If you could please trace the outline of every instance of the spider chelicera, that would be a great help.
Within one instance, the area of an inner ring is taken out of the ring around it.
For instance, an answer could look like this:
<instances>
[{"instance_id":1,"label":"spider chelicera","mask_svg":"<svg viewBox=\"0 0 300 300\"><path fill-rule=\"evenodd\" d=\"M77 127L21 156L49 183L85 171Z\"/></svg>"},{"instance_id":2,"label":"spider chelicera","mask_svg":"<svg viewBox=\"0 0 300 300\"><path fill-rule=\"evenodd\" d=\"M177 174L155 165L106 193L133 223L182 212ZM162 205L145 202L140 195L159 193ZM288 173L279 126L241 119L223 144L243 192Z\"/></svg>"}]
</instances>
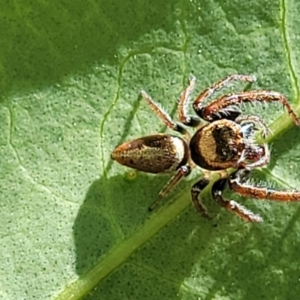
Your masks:
<instances>
[{"instance_id":1,"label":"spider chelicera","mask_svg":"<svg viewBox=\"0 0 300 300\"><path fill-rule=\"evenodd\" d=\"M204 177L194 184L191 190L192 200L197 211L204 216L209 217L199 197L200 193L209 183L208 171L220 171L220 177L212 186L212 197L222 206L246 221L255 222L261 222L262 218L234 201L224 199L222 193L227 183L231 190L245 197L283 201L300 201L300 191L280 191L251 185L247 183L249 173L256 168L266 166L270 159L270 153L267 144L257 144L254 140L254 133L259 130L264 138L269 132L268 128L260 117L252 115L242 115L238 105L247 102L280 102L287 110L296 125L300 126L300 121L285 97L276 91L253 90L223 95L206 105L202 103L217 91L233 81L239 81L252 83L256 80L254 76L242 75L230 75L207 88L198 95L193 104L193 108L197 116L190 116L187 112L189 95L193 91L196 79L192 75L188 87L182 92L178 106L178 115L180 122L174 122L171 118L145 91L141 91L141 95L159 118L165 123L167 127L182 134L182 137L159 133L143 137L123 143L112 152L111 157L123 165L142 171L150 173L157 173L176 172L160 192L155 202L150 206L149 210L153 209L182 178L189 175L193 167L198 166L204 169ZM192 136L187 130L187 126L197 128ZM229 168L237 169L230 175L225 170Z\"/></svg>"}]
</instances>

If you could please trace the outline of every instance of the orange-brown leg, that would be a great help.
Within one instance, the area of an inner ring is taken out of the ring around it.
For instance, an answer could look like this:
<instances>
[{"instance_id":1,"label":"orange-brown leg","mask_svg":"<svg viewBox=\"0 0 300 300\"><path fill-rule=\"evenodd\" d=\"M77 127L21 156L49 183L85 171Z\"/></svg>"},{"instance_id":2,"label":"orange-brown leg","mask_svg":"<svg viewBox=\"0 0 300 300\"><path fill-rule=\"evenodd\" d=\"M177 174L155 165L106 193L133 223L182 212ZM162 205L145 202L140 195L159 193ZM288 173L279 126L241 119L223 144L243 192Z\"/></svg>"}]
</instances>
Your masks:
<instances>
[{"instance_id":1,"label":"orange-brown leg","mask_svg":"<svg viewBox=\"0 0 300 300\"><path fill-rule=\"evenodd\" d=\"M205 187L209 184L209 180L205 178L203 178L194 184L191 190L191 194L193 203L197 211L203 216L209 219L211 219L210 218L205 208L201 202L201 201L199 198L200 193L202 192Z\"/></svg>"},{"instance_id":2,"label":"orange-brown leg","mask_svg":"<svg viewBox=\"0 0 300 300\"><path fill-rule=\"evenodd\" d=\"M271 91L257 90L253 90L255 91L242 92L234 94L228 94L220 97L215 100L206 106L200 108L200 117L208 121L214 120L220 116L220 115L226 118L226 113L230 114L231 110L231 106L235 107L241 103L254 102L279 102L285 107L295 123L298 127L300 125L300 121L295 111L291 107L286 98L281 94L277 92Z\"/></svg>"},{"instance_id":3,"label":"orange-brown leg","mask_svg":"<svg viewBox=\"0 0 300 300\"><path fill-rule=\"evenodd\" d=\"M211 86L202 91L197 97L193 104L194 109L197 113L203 106L203 102L211 96L217 91L226 86L230 83L234 81L236 81L247 82L252 83L256 81L256 77L255 76L247 75L234 74L228 76L221 80L215 83Z\"/></svg>"},{"instance_id":4,"label":"orange-brown leg","mask_svg":"<svg viewBox=\"0 0 300 300\"><path fill-rule=\"evenodd\" d=\"M243 169L241 169L232 174L229 179L229 187L234 191L245 197L247 197L262 200L260 199L264 199L285 202L296 201L300 201L300 191L280 191L261 187L251 186L245 183L245 181L250 171Z\"/></svg>"},{"instance_id":5,"label":"orange-brown leg","mask_svg":"<svg viewBox=\"0 0 300 300\"><path fill-rule=\"evenodd\" d=\"M213 184L212 191L212 195L216 202L222 206L223 207L232 212L245 221L252 222L263 222L262 218L238 203L232 200L225 200L222 195L222 193L225 187L226 183L228 179L221 179L217 181Z\"/></svg>"},{"instance_id":6,"label":"orange-brown leg","mask_svg":"<svg viewBox=\"0 0 300 300\"><path fill-rule=\"evenodd\" d=\"M151 211L156 207L169 192L182 178L189 175L191 170L192 169L188 166L181 166L176 172L163 188L159 193L158 197L157 198L151 205L148 210Z\"/></svg>"},{"instance_id":7,"label":"orange-brown leg","mask_svg":"<svg viewBox=\"0 0 300 300\"><path fill-rule=\"evenodd\" d=\"M168 128L172 129L188 136L190 136L189 135L186 129L179 123L174 122L168 113L163 110L151 97L151 96L147 94L143 89L140 93L143 98L148 104L149 106L154 112L165 124Z\"/></svg>"},{"instance_id":8,"label":"orange-brown leg","mask_svg":"<svg viewBox=\"0 0 300 300\"><path fill-rule=\"evenodd\" d=\"M188 126L195 127L199 125L201 121L198 117L188 115L188 111L189 97L191 93L194 89L196 81L196 79L194 76L190 76L189 84L187 88L181 93L180 99L178 105L178 117L180 121L184 124Z\"/></svg>"}]
</instances>

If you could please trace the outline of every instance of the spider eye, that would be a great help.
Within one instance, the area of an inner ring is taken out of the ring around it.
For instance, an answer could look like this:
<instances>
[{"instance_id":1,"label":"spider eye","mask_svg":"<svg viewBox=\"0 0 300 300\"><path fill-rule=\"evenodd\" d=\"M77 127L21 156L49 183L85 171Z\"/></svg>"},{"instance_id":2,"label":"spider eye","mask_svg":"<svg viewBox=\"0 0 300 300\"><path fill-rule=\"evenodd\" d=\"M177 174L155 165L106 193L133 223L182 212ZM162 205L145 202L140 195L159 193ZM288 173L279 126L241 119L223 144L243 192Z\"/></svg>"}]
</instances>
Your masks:
<instances>
[{"instance_id":1,"label":"spider eye","mask_svg":"<svg viewBox=\"0 0 300 300\"><path fill-rule=\"evenodd\" d=\"M243 137L248 138L252 135L255 129L255 124L251 122L247 123L244 123L241 128L241 132L243 136Z\"/></svg>"}]
</instances>

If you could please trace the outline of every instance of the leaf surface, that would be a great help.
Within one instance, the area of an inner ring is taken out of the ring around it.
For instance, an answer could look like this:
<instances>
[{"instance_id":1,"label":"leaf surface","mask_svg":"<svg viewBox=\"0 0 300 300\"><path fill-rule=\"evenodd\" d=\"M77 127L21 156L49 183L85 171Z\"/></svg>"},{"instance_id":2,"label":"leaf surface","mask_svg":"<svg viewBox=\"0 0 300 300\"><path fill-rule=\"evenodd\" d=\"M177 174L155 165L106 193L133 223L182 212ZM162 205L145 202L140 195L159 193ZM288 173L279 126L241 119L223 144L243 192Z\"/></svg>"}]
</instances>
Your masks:
<instances>
[{"instance_id":1,"label":"leaf surface","mask_svg":"<svg viewBox=\"0 0 300 300\"><path fill-rule=\"evenodd\" d=\"M147 208L170 177L136 173L111 161L110 152L123 141L166 130L163 124L138 97L139 90L144 89L176 119L177 100L192 73L197 77L197 86L193 96L224 76L235 73L256 75L258 79L253 88L274 90L284 93L300 114L299 79L299 4L295 1L266 1L127 1L89 1L33 2L23 1L2 5L0 16L1 45L0 50L1 95L0 110L1 193L0 296L5 299L95 299L295 299L300 293L298 257L300 238L299 218L300 204L243 199L229 192L227 196L238 201L264 218L264 224L247 224L212 202L207 189L203 196L213 221L208 221L200 217L190 203L190 187L201 175L200 169L181 183L155 212L148 214ZM253 178L284 189L300 189L300 134L280 105L272 104L266 106L249 108L251 112L261 115L271 127L273 134L268 140L272 146L272 158L268 168L255 171ZM236 83L229 91L242 90L244 86Z\"/></svg>"}]
</instances>

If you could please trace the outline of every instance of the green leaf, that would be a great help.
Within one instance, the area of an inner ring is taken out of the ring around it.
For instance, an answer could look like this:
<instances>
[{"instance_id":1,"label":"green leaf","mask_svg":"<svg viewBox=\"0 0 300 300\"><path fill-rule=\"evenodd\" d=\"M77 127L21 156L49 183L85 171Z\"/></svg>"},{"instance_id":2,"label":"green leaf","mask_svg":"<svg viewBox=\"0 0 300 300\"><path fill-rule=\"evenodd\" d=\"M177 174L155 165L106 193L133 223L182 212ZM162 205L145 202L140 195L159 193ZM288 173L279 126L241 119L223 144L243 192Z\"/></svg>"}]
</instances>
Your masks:
<instances>
[{"instance_id":1,"label":"green leaf","mask_svg":"<svg viewBox=\"0 0 300 300\"><path fill-rule=\"evenodd\" d=\"M165 132L165 127L146 105L137 99L142 87L172 115L176 117L176 102L192 73L198 78L195 94L230 73L255 74L259 81L250 88L275 90L284 93L300 114L299 77L299 6L296 1L167 1L76 1L63 1L2 3L0 15L1 46L0 51L1 94L0 110L1 194L0 293L1 299L92 299L297 299L300 291L299 278L300 204L243 199L229 192L227 196L235 199L264 218L264 224L247 224L212 202L207 189L203 196L213 222L200 217L190 203L190 187L201 175L200 169L181 183L155 212L148 214L147 208L170 177L136 173L110 160L110 153L115 147L126 140L157 132ZM249 110L261 115L274 132L268 140L272 146L272 158L268 168L256 171L253 178L284 189L299 189L300 132L279 105L270 105ZM231 90L242 90L244 86L236 83Z\"/></svg>"}]
</instances>

